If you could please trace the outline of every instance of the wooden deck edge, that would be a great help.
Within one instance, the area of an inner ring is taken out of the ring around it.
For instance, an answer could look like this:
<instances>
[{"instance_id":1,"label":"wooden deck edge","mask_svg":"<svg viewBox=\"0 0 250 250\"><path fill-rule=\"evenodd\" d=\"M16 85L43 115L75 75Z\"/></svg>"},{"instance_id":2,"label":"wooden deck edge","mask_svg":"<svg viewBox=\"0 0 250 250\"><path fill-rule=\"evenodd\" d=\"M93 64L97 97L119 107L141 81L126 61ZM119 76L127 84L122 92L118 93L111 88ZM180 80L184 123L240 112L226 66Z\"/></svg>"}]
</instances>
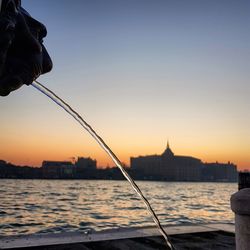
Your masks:
<instances>
[{"instance_id":1,"label":"wooden deck edge","mask_svg":"<svg viewBox=\"0 0 250 250\"><path fill-rule=\"evenodd\" d=\"M125 228L113 229L97 232L79 232L57 233L48 234L32 235L8 236L0 237L0 249L9 249L29 247L50 246L54 245L71 244L77 243L92 242L123 239L155 236L159 236L160 234L156 227L139 227L137 228ZM199 224L177 225L172 225L164 226L165 231L170 235L185 234L206 232L219 231L223 231L231 233L234 233L234 224L221 224L215 223L213 224Z\"/></svg>"}]
</instances>

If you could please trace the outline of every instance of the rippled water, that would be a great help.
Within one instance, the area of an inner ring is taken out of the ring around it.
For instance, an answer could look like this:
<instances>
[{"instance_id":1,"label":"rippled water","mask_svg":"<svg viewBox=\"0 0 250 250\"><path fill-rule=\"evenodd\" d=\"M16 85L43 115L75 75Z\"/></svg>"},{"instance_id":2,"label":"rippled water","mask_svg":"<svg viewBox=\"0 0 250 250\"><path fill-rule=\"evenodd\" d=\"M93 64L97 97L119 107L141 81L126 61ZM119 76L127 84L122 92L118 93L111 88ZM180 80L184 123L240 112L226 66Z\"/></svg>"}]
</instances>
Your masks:
<instances>
[{"instance_id":1,"label":"rippled water","mask_svg":"<svg viewBox=\"0 0 250 250\"><path fill-rule=\"evenodd\" d=\"M70 231L85 231L86 229L99 230L122 227L129 227L154 225L143 204L133 191L127 182L123 181L83 180L0 180L0 235L8 235ZM187 183L165 182L149 182L137 181L138 184L151 203L160 220L164 224L201 223L211 223L215 222L228 223L234 223L234 216L230 209L230 203L229 201L231 194L237 191L237 183Z\"/></svg>"}]
</instances>

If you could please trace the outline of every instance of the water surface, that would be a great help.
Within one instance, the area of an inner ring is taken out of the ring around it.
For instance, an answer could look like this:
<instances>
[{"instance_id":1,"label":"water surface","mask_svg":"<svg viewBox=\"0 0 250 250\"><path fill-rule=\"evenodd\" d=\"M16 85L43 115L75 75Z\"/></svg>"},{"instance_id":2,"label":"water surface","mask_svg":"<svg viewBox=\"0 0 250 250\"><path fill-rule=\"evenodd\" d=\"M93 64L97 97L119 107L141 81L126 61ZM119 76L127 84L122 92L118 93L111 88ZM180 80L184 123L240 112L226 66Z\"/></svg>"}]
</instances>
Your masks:
<instances>
[{"instance_id":1,"label":"water surface","mask_svg":"<svg viewBox=\"0 0 250 250\"><path fill-rule=\"evenodd\" d=\"M37 233L43 233L69 231L83 231L90 229L99 231L106 229L122 227L130 227L154 225L152 220L141 201L134 192L126 181L84 180L3 180L2 178L0 188L0 235L11 235ZM230 198L231 194L237 191L237 183L203 183L169 182L159 182L139 181L137 182L163 224L204 223L234 223L234 216L230 208Z\"/></svg>"}]
</instances>

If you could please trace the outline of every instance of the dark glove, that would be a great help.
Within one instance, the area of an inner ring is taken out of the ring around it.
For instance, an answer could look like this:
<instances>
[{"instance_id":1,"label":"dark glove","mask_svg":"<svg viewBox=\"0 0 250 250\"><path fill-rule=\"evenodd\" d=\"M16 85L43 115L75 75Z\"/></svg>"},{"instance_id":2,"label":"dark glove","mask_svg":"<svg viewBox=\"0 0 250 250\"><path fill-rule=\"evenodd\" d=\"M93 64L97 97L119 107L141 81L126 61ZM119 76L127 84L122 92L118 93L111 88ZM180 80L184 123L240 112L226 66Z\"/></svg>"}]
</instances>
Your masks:
<instances>
[{"instance_id":1,"label":"dark glove","mask_svg":"<svg viewBox=\"0 0 250 250\"><path fill-rule=\"evenodd\" d=\"M20 0L3 0L2 7L0 14L0 96L7 96L11 91L16 90L24 84L30 84L42 74L49 72L52 68L52 62L43 44L43 39L47 33L45 26L30 16L21 6Z\"/></svg>"}]
</instances>

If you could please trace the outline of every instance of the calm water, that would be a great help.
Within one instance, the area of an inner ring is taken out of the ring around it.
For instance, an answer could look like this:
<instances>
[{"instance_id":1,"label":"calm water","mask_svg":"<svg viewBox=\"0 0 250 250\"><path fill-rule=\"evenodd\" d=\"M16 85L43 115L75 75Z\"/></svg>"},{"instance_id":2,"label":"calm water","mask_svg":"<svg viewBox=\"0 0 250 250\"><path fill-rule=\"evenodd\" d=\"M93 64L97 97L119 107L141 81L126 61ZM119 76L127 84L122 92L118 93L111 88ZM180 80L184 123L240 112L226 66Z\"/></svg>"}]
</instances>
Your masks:
<instances>
[{"instance_id":1,"label":"calm water","mask_svg":"<svg viewBox=\"0 0 250 250\"><path fill-rule=\"evenodd\" d=\"M144 226L149 225L154 225L144 206L126 181L58 180L0 180L0 235L8 235L70 231L83 231L90 229L98 231L111 228ZM228 223L234 223L234 216L230 209L230 195L237 191L237 183L185 183L163 182L147 182L137 181L138 184L151 203L160 220L164 224L201 223L211 223L215 222Z\"/></svg>"}]
</instances>

